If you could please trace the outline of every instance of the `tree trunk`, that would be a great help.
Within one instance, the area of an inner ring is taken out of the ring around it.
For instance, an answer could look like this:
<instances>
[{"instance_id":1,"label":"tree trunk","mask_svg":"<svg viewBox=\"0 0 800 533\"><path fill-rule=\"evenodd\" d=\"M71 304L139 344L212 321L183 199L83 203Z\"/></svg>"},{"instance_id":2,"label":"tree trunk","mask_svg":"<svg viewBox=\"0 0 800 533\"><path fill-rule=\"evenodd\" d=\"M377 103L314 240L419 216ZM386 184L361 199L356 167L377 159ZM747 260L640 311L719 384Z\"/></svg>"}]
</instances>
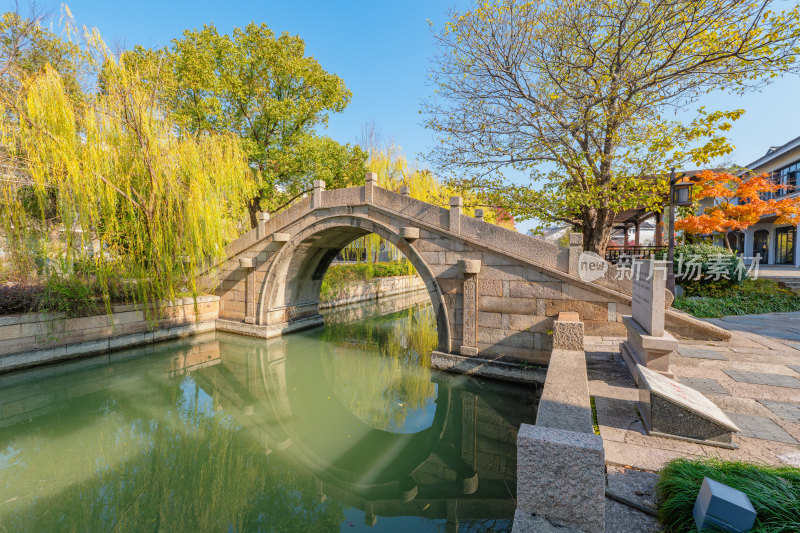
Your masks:
<instances>
[{"instance_id":1,"label":"tree trunk","mask_svg":"<svg viewBox=\"0 0 800 533\"><path fill-rule=\"evenodd\" d=\"M258 223L257 214L261 211L260 202L261 198L257 196L248 201L248 205L247 205L249 213L251 225L251 229L257 227Z\"/></svg>"},{"instance_id":2,"label":"tree trunk","mask_svg":"<svg viewBox=\"0 0 800 533\"><path fill-rule=\"evenodd\" d=\"M582 228L584 239L584 250L594 252L604 258L611 233L614 214L608 208L587 208L581 217L582 221Z\"/></svg>"}]
</instances>

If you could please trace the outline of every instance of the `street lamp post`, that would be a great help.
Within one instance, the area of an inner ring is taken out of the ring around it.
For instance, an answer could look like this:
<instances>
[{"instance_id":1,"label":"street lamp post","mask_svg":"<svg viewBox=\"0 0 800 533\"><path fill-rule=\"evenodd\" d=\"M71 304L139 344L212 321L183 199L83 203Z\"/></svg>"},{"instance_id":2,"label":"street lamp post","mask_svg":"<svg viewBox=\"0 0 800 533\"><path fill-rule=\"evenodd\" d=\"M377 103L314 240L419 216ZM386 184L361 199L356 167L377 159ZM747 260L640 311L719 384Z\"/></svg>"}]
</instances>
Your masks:
<instances>
[{"instance_id":1,"label":"street lamp post","mask_svg":"<svg viewBox=\"0 0 800 533\"><path fill-rule=\"evenodd\" d=\"M674 210L675 206L688 206L692 205L692 183L678 183L684 176L676 177L674 166L670 172L669 191L669 211L668 234L668 242L667 259L669 266L666 283L668 289L674 294L675 290L675 279L673 266L674 252L674 242L675 238L674 231Z\"/></svg>"},{"instance_id":2,"label":"street lamp post","mask_svg":"<svg viewBox=\"0 0 800 533\"><path fill-rule=\"evenodd\" d=\"M674 204L673 191L675 183L675 168L673 167L670 174L669 189L669 210L668 233L668 247L667 256L668 268L666 284L668 289L674 294L675 290L675 280L673 263L674 255Z\"/></svg>"}]
</instances>

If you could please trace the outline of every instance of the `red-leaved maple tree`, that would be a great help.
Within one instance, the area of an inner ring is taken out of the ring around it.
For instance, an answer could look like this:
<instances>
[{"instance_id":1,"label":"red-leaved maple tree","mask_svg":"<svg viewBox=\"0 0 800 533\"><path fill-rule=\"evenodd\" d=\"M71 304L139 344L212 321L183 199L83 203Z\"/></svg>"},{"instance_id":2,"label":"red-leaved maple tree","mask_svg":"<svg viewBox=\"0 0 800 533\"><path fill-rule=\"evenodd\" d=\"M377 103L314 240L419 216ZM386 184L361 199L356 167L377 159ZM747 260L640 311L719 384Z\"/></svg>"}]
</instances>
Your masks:
<instances>
[{"instance_id":1,"label":"red-leaved maple tree","mask_svg":"<svg viewBox=\"0 0 800 533\"><path fill-rule=\"evenodd\" d=\"M773 197L772 193L785 189L786 186L774 182L768 173L743 177L724 172L704 171L694 176L693 200L696 213L700 200L712 198L712 205L707 205L697 214L684 217L676 221L675 227L688 233L697 234L723 233L726 246L730 249L730 244L727 236L730 231L743 230L759 222L763 216L777 215L776 223L797 224L800 219L800 197ZM770 198L765 200L762 195Z\"/></svg>"}]
</instances>

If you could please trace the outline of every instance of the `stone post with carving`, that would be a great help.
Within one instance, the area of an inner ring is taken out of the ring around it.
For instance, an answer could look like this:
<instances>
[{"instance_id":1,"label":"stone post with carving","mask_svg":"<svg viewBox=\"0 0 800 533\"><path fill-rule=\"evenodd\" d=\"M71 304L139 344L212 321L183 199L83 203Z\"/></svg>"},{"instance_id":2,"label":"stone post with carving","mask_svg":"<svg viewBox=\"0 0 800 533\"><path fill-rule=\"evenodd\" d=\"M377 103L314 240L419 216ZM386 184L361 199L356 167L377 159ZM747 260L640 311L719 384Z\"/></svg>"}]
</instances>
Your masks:
<instances>
[{"instance_id":1,"label":"stone post with carving","mask_svg":"<svg viewBox=\"0 0 800 533\"><path fill-rule=\"evenodd\" d=\"M374 188L377 187L377 174L373 172L367 172L365 175L365 184L363 190L363 199L365 203L374 203Z\"/></svg>"},{"instance_id":2,"label":"stone post with carving","mask_svg":"<svg viewBox=\"0 0 800 533\"><path fill-rule=\"evenodd\" d=\"M478 346L477 333L478 327L477 323L478 309L478 281L477 276L481 268L481 260L460 260L459 263L464 276L463 291L463 300L462 321L463 335L462 344L460 348L460 354L467 356L473 356L478 354Z\"/></svg>"},{"instance_id":3,"label":"stone post with carving","mask_svg":"<svg viewBox=\"0 0 800 533\"><path fill-rule=\"evenodd\" d=\"M240 267L245 270L246 276L245 301L245 323L250 324L255 324L255 271L255 259L251 258L240 258L239 261Z\"/></svg>"},{"instance_id":4,"label":"stone post with carving","mask_svg":"<svg viewBox=\"0 0 800 533\"><path fill-rule=\"evenodd\" d=\"M579 275L579 264L580 256L583 251L583 234L579 233L571 233L569 236L569 258L568 269L570 275L577 276Z\"/></svg>"}]
</instances>

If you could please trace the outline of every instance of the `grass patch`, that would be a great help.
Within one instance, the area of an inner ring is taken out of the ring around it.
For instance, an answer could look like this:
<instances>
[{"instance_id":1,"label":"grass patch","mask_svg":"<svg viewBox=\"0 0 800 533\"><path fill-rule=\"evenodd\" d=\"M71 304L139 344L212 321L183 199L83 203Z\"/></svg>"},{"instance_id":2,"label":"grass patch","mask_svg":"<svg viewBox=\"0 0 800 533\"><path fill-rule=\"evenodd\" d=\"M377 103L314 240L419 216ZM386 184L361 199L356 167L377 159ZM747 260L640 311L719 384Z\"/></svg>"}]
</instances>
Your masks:
<instances>
[{"instance_id":1,"label":"grass patch","mask_svg":"<svg viewBox=\"0 0 800 533\"><path fill-rule=\"evenodd\" d=\"M590 395L590 402L592 414L593 428L595 434L600 436L600 431L598 422L596 406L595 401L595 397Z\"/></svg>"},{"instance_id":2,"label":"grass patch","mask_svg":"<svg viewBox=\"0 0 800 533\"><path fill-rule=\"evenodd\" d=\"M800 469L787 467L776 468L740 462L727 462L716 459L698 460L677 459L672 461L662 470L658 484L659 517L667 532L672 533L696 531L692 512L695 501L704 477L726 484L747 494L757 513L756 523L751 531L761 533L786 533L800 531Z\"/></svg>"},{"instance_id":3,"label":"grass patch","mask_svg":"<svg viewBox=\"0 0 800 533\"><path fill-rule=\"evenodd\" d=\"M771 280L763 279L744 280L741 284L724 288L715 289L702 296L684 296L675 299L673 306L700 318L717 318L730 315L763 314L763 313L800 311L800 297L790 290Z\"/></svg>"}]
</instances>

